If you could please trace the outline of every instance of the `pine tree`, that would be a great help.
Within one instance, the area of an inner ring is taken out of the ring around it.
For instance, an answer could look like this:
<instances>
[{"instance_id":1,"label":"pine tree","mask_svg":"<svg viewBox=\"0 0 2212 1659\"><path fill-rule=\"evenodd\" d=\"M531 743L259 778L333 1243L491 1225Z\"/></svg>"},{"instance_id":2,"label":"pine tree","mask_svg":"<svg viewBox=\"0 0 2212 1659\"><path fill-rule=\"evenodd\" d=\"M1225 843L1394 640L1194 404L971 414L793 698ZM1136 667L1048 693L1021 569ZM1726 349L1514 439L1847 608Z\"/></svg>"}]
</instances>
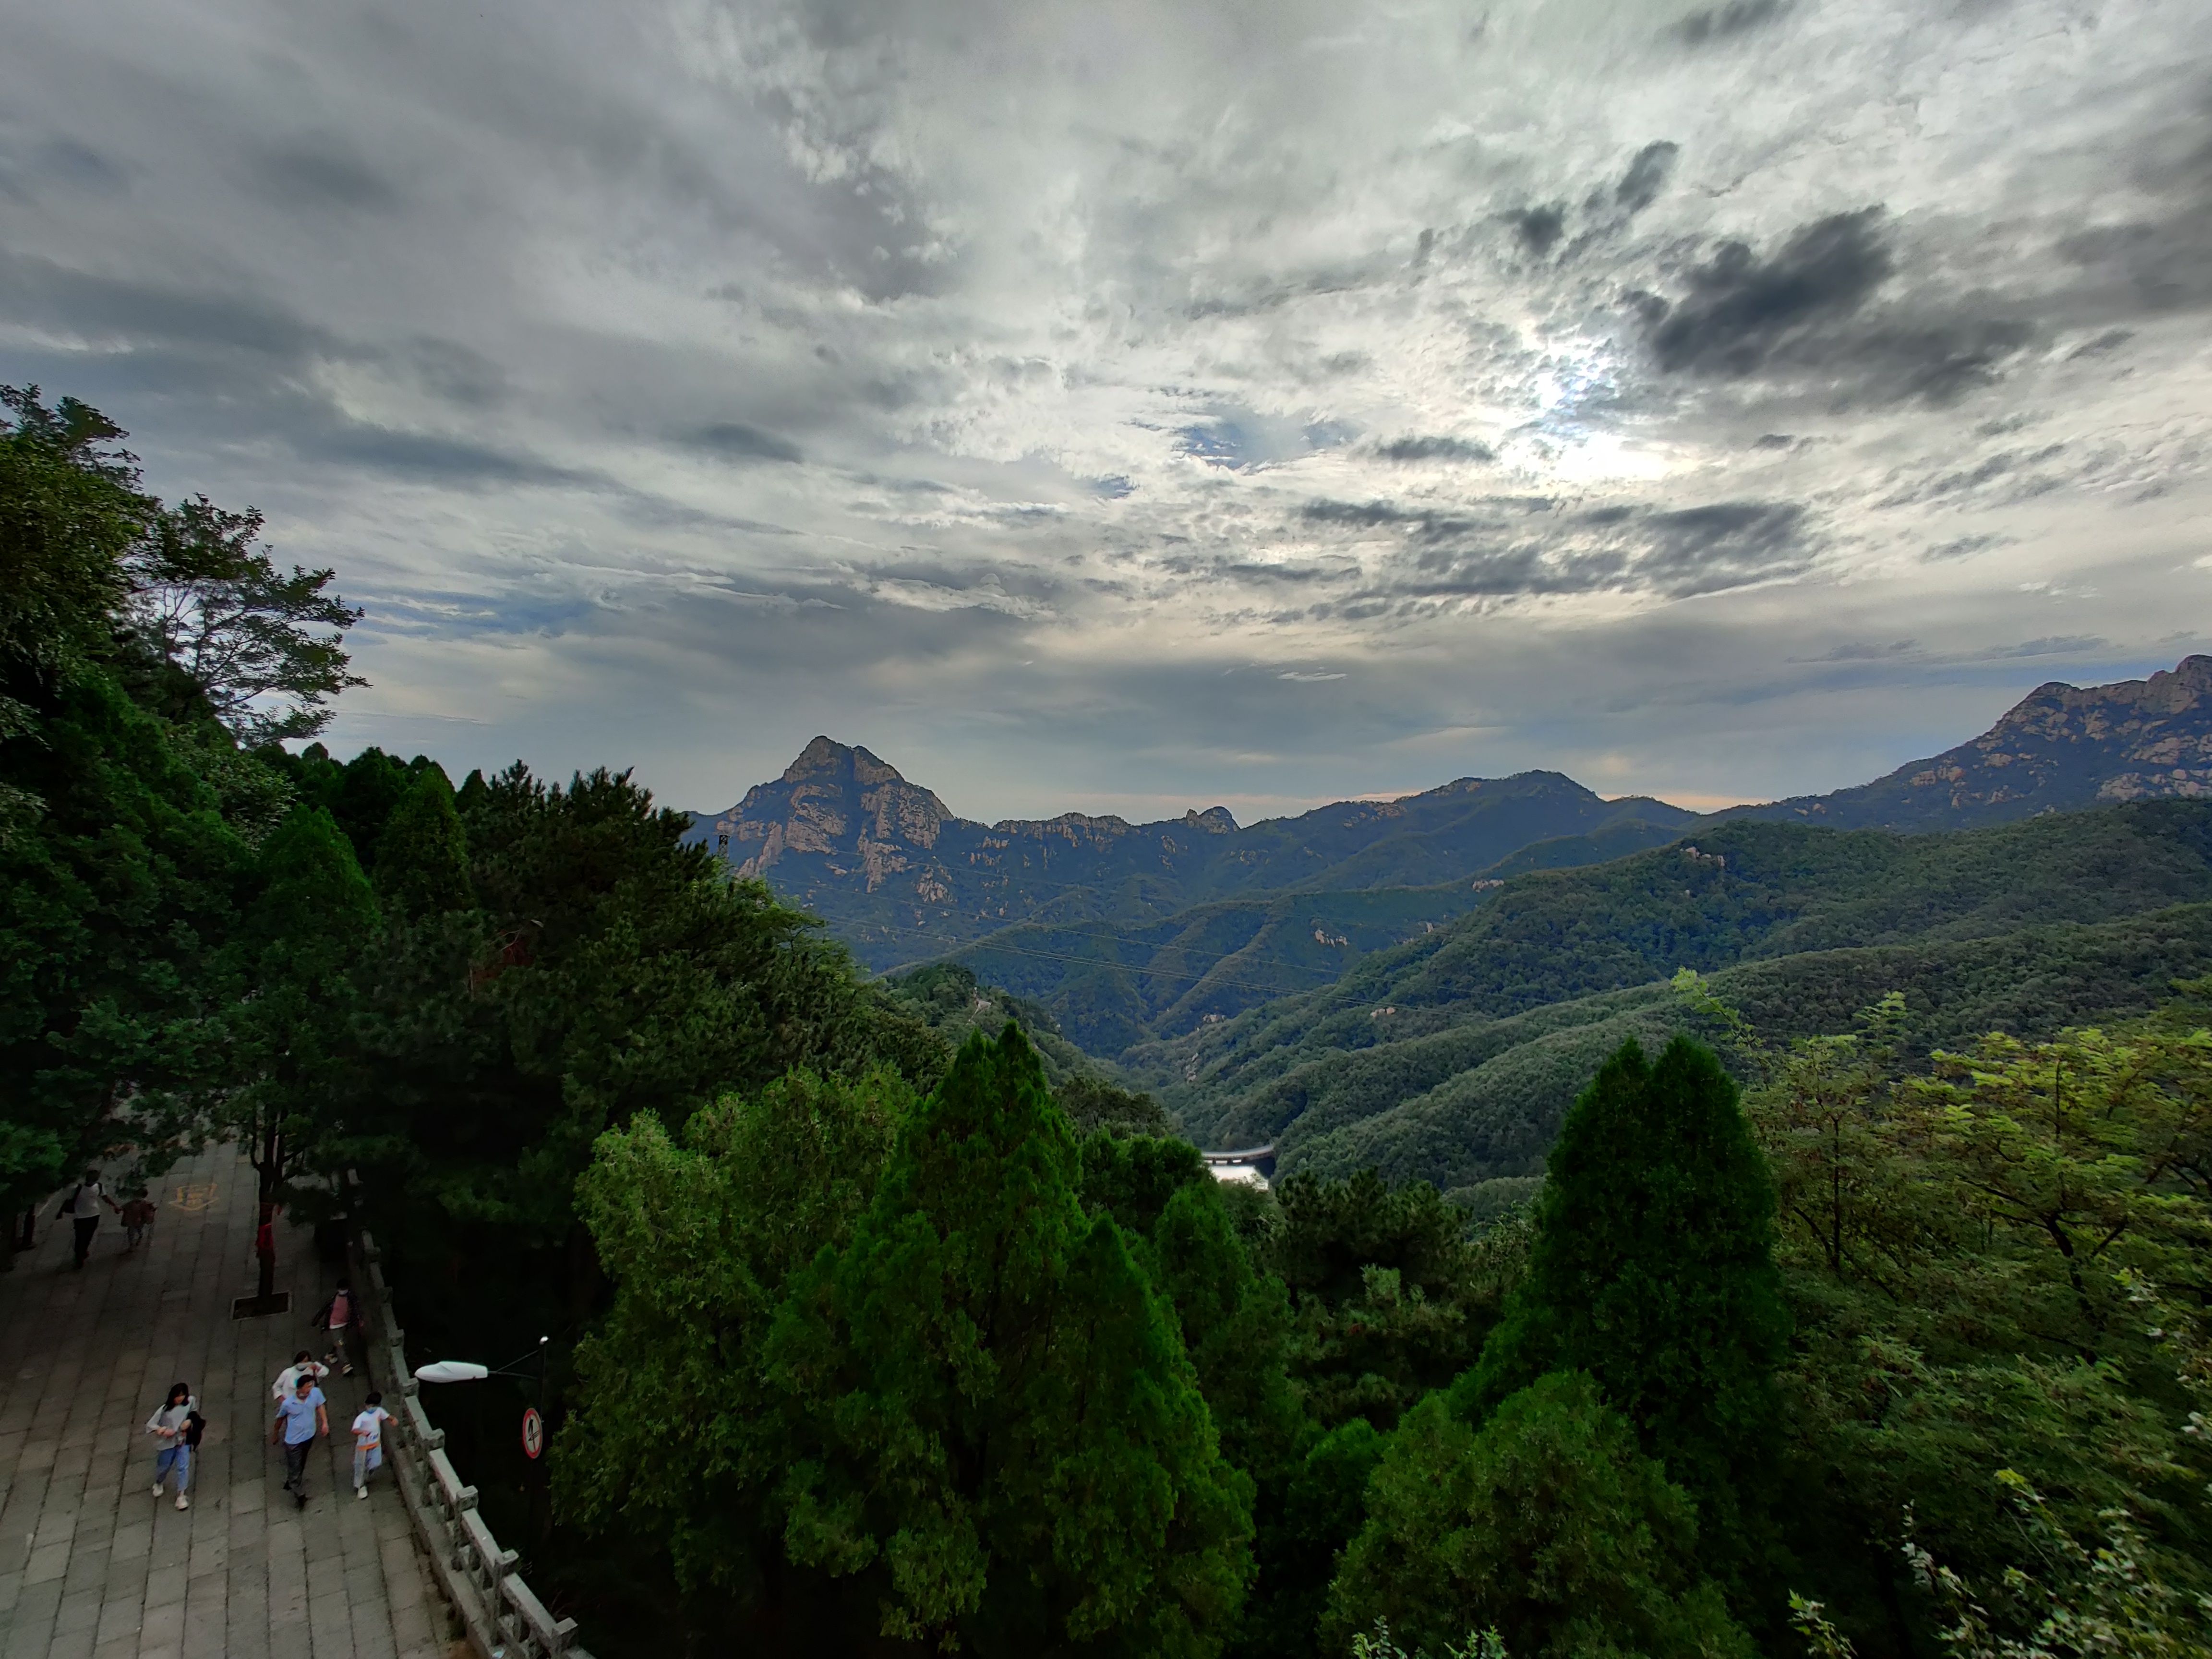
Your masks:
<instances>
[{"instance_id":1,"label":"pine tree","mask_svg":"<svg viewBox=\"0 0 2212 1659\"><path fill-rule=\"evenodd\" d=\"M403 915L417 916L469 908L473 902L466 840L450 785L442 769L434 763L423 768L392 812L377 842L374 857L375 885L386 903Z\"/></svg>"},{"instance_id":2,"label":"pine tree","mask_svg":"<svg viewBox=\"0 0 2212 1659\"><path fill-rule=\"evenodd\" d=\"M1548 1371L1585 1370L1597 1380L1607 1402L1635 1425L1644 1446L1697 1501L1709 1555L1736 1583L1754 1568L1778 1426L1773 1373L1784 1352L1790 1324L1773 1256L1775 1199L1770 1176L1738 1105L1737 1089L1707 1048L1678 1036L1652 1066L1632 1040L1611 1056L1569 1112L1548 1163L1527 1273L1476 1367L1453 1388L1455 1407L1477 1419Z\"/></svg>"},{"instance_id":3,"label":"pine tree","mask_svg":"<svg viewBox=\"0 0 2212 1659\"><path fill-rule=\"evenodd\" d=\"M1110 1217L1086 1220L1075 1195L1076 1146L1030 1045L1011 1024L996 1042L971 1036L937 1091L904 1122L872 1206L845 1251L826 1255L795 1289L777 1324L774 1363L818 1439L817 1455L797 1461L787 1486L787 1545L796 1559L839 1575L866 1573L879 1597L884 1634L990 1654L1036 1654L1073 1641L1098 1654L1200 1656L1217 1651L1246 1574L1249 1483L1224 1462L1170 1313L1147 1284Z\"/></svg>"}]
</instances>

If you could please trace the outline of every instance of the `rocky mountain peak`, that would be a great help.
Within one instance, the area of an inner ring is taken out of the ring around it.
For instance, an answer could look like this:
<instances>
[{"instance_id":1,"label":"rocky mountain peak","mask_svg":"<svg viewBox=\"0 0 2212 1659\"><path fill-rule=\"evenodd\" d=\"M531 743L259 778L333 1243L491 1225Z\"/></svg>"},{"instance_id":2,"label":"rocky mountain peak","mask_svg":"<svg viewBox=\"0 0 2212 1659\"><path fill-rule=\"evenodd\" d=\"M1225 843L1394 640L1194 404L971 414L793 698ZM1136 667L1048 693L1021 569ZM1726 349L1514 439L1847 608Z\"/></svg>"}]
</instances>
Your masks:
<instances>
[{"instance_id":1,"label":"rocky mountain peak","mask_svg":"<svg viewBox=\"0 0 2212 1659\"><path fill-rule=\"evenodd\" d=\"M904 782L902 774L864 747L844 745L826 736L817 734L781 774L782 782L794 784L823 778L847 778L864 786L889 782Z\"/></svg>"},{"instance_id":2,"label":"rocky mountain peak","mask_svg":"<svg viewBox=\"0 0 2212 1659\"><path fill-rule=\"evenodd\" d=\"M1239 826L1226 807L1217 805L1201 812L1194 808L1187 811L1182 822L1186 825L1206 834L1223 835L1235 833Z\"/></svg>"},{"instance_id":3,"label":"rocky mountain peak","mask_svg":"<svg viewBox=\"0 0 2212 1659\"><path fill-rule=\"evenodd\" d=\"M1916 830L1951 829L2115 801L2212 795L2212 656L2197 655L2142 679L2087 687L2050 681L2027 694L1983 735L1927 760L1913 762L1869 785L1751 810L1758 817L1792 817L1842 826Z\"/></svg>"}]
</instances>

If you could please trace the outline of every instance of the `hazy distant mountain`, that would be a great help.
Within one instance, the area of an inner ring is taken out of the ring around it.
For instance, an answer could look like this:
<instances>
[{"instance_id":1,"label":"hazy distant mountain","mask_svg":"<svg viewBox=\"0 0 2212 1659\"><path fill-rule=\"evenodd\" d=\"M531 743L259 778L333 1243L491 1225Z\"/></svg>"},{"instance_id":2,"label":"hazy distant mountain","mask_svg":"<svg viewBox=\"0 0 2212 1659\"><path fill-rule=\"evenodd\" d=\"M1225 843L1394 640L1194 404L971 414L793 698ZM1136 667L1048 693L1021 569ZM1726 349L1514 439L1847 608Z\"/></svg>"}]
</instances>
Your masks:
<instances>
[{"instance_id":1,"label":"hazy distant mountain","mask_svg":"<svg viewBox=\"0 0 2212 1659\"><path fill-rule=\"evenodd\" d=\"M1147 824L1077 813L987 824L963 818L871 751L817 737L776 781L755 787L727 812L693 815L692 838L715 847L743 873L763 876L785 897L822 915L864 961L878 969L943 957L996 932L1036 922L1151 922L1211 901L1281 893L1429 886L1466 879L1534 842L1597 836L1609 855L1672 839L1695 815L1653 799L1606 800L1559 773L1533 772L1500 780L1463 779L1390 802L1339 802L1298 817L1242 826L1221 806Z\"/></svg>"},{"instance_id":2,"label":"hazy distant mountain","mask_svg":"<svg viewBox=\"0 0 2212 1659\"><path fill-rule=\"evenodd\" d=\"M1723 816L1796 820L1844 828L1880 828L1907 832L1959 829L2110 803L2160 798L2212 796L2212 657L2197 654L2148 678L2084 689L2051 681L2032 692L1984 734L1935 757L1910 763L1874 782L1828 793L1739 809Z\"/></svg>"}]
</instances>

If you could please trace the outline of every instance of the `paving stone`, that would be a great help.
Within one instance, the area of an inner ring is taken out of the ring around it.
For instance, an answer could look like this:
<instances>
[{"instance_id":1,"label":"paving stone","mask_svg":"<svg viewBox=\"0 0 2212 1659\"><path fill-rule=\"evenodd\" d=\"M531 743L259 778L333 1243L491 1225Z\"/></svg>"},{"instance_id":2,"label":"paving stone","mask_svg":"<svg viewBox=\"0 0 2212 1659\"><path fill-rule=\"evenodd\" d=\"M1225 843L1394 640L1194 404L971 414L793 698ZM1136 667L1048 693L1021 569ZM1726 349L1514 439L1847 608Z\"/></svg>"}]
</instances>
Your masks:
<instances>
[{"instance_id":1,"label":"paving stone","mask_svg":"<svg viewBox=\"0 0 2212 1659\"><path fill-rule=\"evenodd\" d=\"M294 1316L234 1322L230 1299L252 1290L252 1172L228 1152L181 1163L152 1194L161 1211L147 1245L126 1252L119 1227L102 1226L85 1270L70 1270L68 1230L54 1228L0 1280L0 1330L72 1332L71 1342L27 1348L14 1374L0 1377L0 1655L10 1659L381 1659L447 1654L445 1608L413 1544L402 1501L387 1478L364 1504L353 1500L344 1429L368 1385L362 1375L326 1382L334 1436L310 1455L311 1503L301 1512L281 1489L282 1455L267 1445L270 1381L310 1339L306 1316L327 1297L332 1269L316 1260L306 1231L279 1225L279 1285L294 1292ZM189 1510L152 1495L153 1443L142 1427L148 1413L179 1378L194 1387L210 1430L194 1462Z\"/></svg>"},{"instance_id":2,"label":"paving stone","mask_svg":"<svg viewBox=\"0 0 2212 1659\"><path fill-rule=\"evenodd\" d=\"M104 1600L100 1591L94 1589L64 1595L53 1620L53 1629L58 1633L94 1626L98 1622Z\"/></svg>"}]
</instances>

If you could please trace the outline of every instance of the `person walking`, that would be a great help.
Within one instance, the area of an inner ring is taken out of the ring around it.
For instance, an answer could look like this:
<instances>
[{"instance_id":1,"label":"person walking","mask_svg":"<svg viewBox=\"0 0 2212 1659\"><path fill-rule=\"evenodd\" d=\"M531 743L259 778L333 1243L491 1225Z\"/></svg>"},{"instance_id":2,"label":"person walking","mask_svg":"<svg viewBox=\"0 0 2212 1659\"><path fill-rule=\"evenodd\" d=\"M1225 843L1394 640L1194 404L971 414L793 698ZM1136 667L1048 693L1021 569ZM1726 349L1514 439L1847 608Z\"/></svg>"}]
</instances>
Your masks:
<instances>
[{"instance_id":1,"label":"person walking","mask_svg":"<svg viewBox=\"0 0 2212 1659\"><path fill-rule=\"evenodd\" d=\"M351 1425L355 1442L353 1472L357 1499L368 1499L367 1480L382 1463L381 1442L384 1425L395 1419L382 1407L380 1392L368 1392L363 1407Z\"/></svg>"},{"instance_id":2,"label":"person walking","mask_svg":"<svg viewBox=\"0 0 2212 1659\"><path fill-rule=\"evenodd\" d=\"M314 1316L313 1326L327 1331L332 1346L324 1357L326 1366L338 1367L344 1375L352 1376L354 1368L347 1346L354 1315L354 1301L348 1279L341 1277L337 1282L333 1296Z\"/></svg>"},{"instance_id":3,"label":"person walking","mask_svg":"<svg viewBox=\"0 0 2212 1659\"><path fill-rule=\"evenodd\" d=\"M148 1420L145 1430L156 1437L158 1446L152 1492L157 1498L164 1493L166 1478L174 1470L177 1510L187 1510L192 1449L198 1437L191 1431L198 1415L197 1401L185 1382L173 1384L164 1402Z\"/></svg>"},{"instance_id":4,"label":"person walking","mask_svg":"<svg viewBox=\"0 0 2212 1659\"><path fill-rule=\"evenodd\" d=\"M283 1443L287 1469L285 1489L294 1493L296 1506L304 1510L308 1496L306 1485L307 1457L318 1436L327 1437L330 1432L325 1397L311 1372L302 1372L296 1380L294 1391L279 1407L271 1430L270 1444Z\"/></svg>"},{"instance_id":5,"label":"person walking","mask_svg":"<svg viewBox=\"0 0 2212 1659\"><path fill-rule=\"evenodd\" d=\"M120 1206L105 1193L97 1169L86 1169L82 1178L63 1204L60 1212L72 1217L75 1231L73 1268L81 1270L86 1263L96 1229L100 1223L100 1206L103 1202L120 1214Z\"/></svg>"}]
</instances>

